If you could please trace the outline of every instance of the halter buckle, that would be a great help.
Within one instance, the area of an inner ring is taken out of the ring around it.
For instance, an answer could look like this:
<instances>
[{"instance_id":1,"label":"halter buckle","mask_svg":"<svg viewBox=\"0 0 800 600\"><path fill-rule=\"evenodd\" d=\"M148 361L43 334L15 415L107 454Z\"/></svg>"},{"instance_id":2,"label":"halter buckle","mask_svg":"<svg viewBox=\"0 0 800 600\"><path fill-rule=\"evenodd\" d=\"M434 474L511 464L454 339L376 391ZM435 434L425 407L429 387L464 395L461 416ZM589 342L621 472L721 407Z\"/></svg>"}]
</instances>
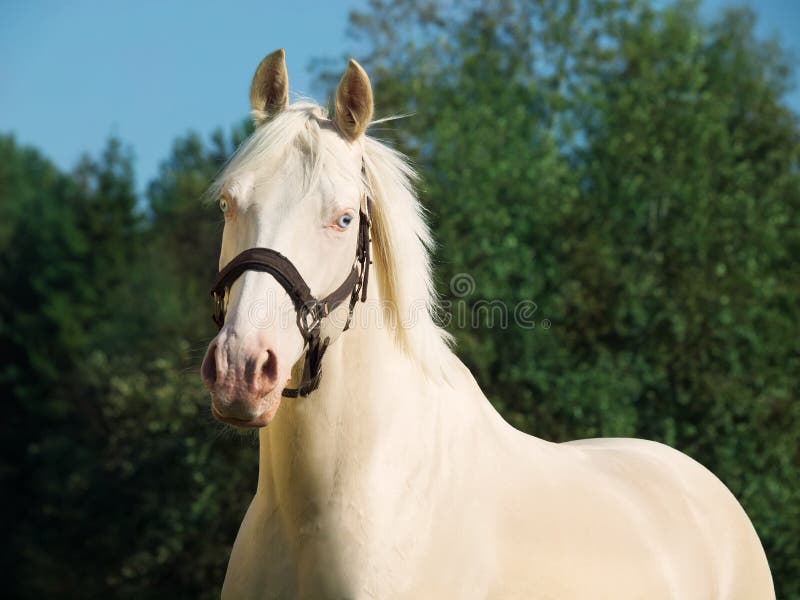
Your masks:
<instances>
[{"instance_id":1,"label":"halter buckle","mask_svg":"<svg viewBox=\"0 0 800 600\"><path fill-rule=\"evenodd\" d=\"M212 292L214 307L212 318L219 328L223 327L225 315L225 300L228 294L229 288L225 287L222 295L213 290Z\"/></svg>"},{"instance_id":2,"label":"halter buckle","mask_svg":"<svg viewBox=\"0 0 800 600\"><path fill-rule=\"evenodd\" d=\"M323 316L321 313L328 307L322 303L317 302L311 304L305 303L297 310L297 324L302 333L305 338L309 337L310 333L320 326Z\"/></svg>"}]
</instances>

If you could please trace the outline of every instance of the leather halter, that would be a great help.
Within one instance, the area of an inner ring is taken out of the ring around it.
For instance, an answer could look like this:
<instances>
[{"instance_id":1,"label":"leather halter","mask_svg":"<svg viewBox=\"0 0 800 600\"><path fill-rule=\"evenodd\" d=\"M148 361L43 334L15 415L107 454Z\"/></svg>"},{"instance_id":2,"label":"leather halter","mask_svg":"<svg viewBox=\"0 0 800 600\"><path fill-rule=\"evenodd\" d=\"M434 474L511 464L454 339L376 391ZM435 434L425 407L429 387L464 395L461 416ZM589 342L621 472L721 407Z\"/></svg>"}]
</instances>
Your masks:
<instances>
[{"instance_id":1,"label":"leather halter","mask_svg":"<svg viewBox=\"0 0 800 600\"><path fill-rule=\"evenodd\" d=\"M359 226L355 260L351 271L342 284L335 290L320 300L314 297L305 281L291 261L277 251L266 248L253 248L243 251L232 260L218 273L211 291L214 303L214 313L212 318L220 330L223 326L227 309L228 296L233 283L248 270L270 273L291 297L297 314L297 326L306 343L306 354L302 378L296 389L284 389L282 395L286 397L305 397L318 387L321 376L321 361L330 342L328 337L321 339L320 333L322 320L349 297L349 312L343 332L349 328L356 302L366 300L370 261L370 198L366 196L359 213Z\"/></svg>"}]
</instances>

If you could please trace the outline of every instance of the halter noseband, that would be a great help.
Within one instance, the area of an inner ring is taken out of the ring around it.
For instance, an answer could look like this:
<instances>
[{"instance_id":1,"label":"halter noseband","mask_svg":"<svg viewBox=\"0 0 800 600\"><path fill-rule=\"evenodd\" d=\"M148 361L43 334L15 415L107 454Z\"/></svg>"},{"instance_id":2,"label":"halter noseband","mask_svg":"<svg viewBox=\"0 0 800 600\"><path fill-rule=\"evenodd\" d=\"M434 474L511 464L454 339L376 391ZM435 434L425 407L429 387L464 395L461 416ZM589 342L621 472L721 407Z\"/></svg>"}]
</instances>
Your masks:
<instances>
[{"instance_id":1,"label":"halter noseband","mask_svg":"<svg viewBox=\"0 0 800 600\"><path fill-rule=\"evenodd\" d=\"M225 320L229 291L234 282L248 270L270 273L291 297L297 314L297 326L306 343L306 354L302 378L296 389L284 389L282 395L286 397L305 397L318 387L321 376L321 362L330 341L328 337L321 339L320 332L322 321L332 311L349 298L349 312L343 332L349 328L356 302L366 300L370 261L370 197L366 195L359 214L359 226L355 260L351 272L338 288L320 300L313 296L308 285L290 260L275 250L264 248L251 248L240 253L218 273L211 291L214 303L213 320L221 330Z\"/></svg>"}]
</instances>

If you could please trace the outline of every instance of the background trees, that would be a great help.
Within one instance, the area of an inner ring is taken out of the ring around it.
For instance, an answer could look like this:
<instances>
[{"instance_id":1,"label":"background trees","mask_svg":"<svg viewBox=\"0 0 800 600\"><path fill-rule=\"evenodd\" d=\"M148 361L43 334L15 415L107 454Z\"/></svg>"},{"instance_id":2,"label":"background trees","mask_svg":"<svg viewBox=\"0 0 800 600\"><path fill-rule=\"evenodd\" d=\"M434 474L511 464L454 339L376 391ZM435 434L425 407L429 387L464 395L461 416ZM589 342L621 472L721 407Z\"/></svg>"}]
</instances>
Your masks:
<instances>
[{"instance_id":1,"label":"background trees","mask_svg":"<svg viewBox=\"0 0 800 600\"><path fill-rule=\"evenodd\" d=\"M658 8L635 0L462 3L375 0L350 19L355 46L375 85L378 115L415 113L372 130L412 156L423 174L422 194L440 242L436 262L444 296L452 275L469 272L477 286L465 300L536 301L536 320L549 319L550 329L454 328L460 353L508 420L539 436L556 440L602 435L633 435L666 441L708 465L743 502L765 543L780 598L800 597L800 443L798 308L800 243L797 118L782 101L792 70L780 46L755 38L751 13L732 10L711 23L702 22L695 3L681 2ZM114 139L100 158L88 158L72 173L61 173L35 152L0 137L0 352L0 386L12 405L2 424L2 476L4 530L12 532L5 559L19 597L217 597L230 544L255 484L256 447L246 439L223 436L211 420L196 370L212 330L206 298L218 251L220 219L198 200L219 165L246 133L245 127L206 142L191 134L178 141L144 200L133 193L129 152ZM317 67L321 82L330 81L323 61Z\"/></svg>"},{"instance_id":2,"label":"background trees","mask_svg":"<svg viewBox=\"0 0 800 600\"><path fill-rule=\"evenodd\" d=\"M4 491L4 530L12 533L4 555L14 598L218 597L228 549L256 480L256 449L248 441L226 439L211 417L196 367L212 334L205 289L215 268L220 226L218 214L203 207L198 198L234 144L219 133L208 148L194 135L178 141L144 204L138 206L132 184L129 154L113 139L98 161L87 157L73 174L60 174L34 151L18 147L10 137L0 139L0 190L3 230L0 240L0 347L5 358L0 373L0 385L12 404L2 425L3 460L0 471Z\"/></svg>"}]
</instances>

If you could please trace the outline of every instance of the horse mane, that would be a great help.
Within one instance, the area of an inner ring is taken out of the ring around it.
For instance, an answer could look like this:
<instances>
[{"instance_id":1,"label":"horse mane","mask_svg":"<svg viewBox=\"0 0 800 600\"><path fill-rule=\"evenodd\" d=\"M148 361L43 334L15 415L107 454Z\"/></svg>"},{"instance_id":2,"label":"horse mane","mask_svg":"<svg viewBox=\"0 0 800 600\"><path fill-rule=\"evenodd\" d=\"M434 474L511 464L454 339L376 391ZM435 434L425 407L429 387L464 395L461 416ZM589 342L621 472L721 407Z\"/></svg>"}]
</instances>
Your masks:
<instances>
[{"instance_id":1,"label":"horse mane","mask_svg":"<svg viewBox=\"0 0 800 600\"><path fill-rule=\"evenodd\" d=\"M364 158L367 182L374 208L372 212L374 252L382 298L392 318L390 322L397 325L394 329L397 343L411 356L417 359L429 374L436 376L446 373L443 363L450 354L451 336L438 325L433 318L441 309L434 287L430 254L434 241L425 218L425 212L415 193L414 184L417 180L417 175L404 156L373 138L366 137Z\"/></svg>"},{"instance_id":2,"label":"horse mane","mask_svg":"<svg viewBox=\"0 0 800 600\"><path fill-rule=\"evenodd\" d=\"M382 303L383 322L393 329L395 341L401 350L418 363L428 375L438 379L447 377L446 359L451 356L450 347L453 338L433 320L441 309L433 281L430 252L434 244L423 207L416 196L415 187L418 176L405 157L374 138L364 136L364 168L363 180L372 202L372 233L374 266ZM262 172L273 172L269 166L281 160L289 148L299 148L311 159L303 170L304 176L297 193L300 198L313 186L323 169L323 160L335 159L335 153L325 151L321 127L328 122L326 109L314 103L304 101L293 103L255 131L238 149L223 168L207 192L207 198L215 202L226 181L257 164Z\"/></svg>"}]
</instances>

